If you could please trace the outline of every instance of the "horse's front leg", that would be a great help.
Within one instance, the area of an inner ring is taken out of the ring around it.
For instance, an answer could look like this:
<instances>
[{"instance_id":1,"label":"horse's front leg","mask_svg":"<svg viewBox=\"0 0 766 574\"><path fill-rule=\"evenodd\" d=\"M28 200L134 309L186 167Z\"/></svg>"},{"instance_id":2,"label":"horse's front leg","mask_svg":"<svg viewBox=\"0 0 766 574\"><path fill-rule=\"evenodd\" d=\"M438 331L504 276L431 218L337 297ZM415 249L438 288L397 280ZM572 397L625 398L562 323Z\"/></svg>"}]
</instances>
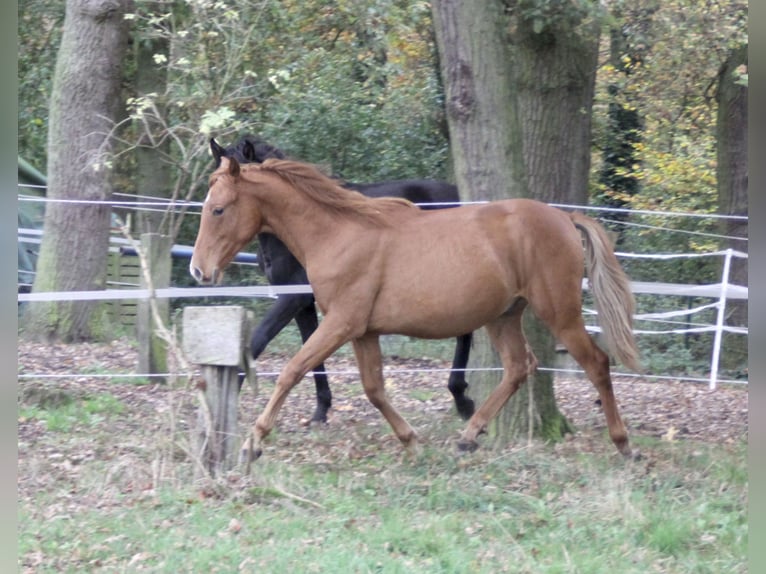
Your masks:
<instances>
[{"instance_id":1,"label":"horse's front leg","mask_svg":"<svg viewBox=\"0 0 766 574\"><path fill-rule=\"evenodd\" d=\"M242 454L248 463L262 454L261 442L274 427L278 413L291 389L298 383L303 376L317 364L320 363L351 338L348 321L334 320L328 315L314 333L282 370L278 378L273 392L263 412L258 418L252 430L251 435L244 445Z\"/></svg>"},{"instance_id":2,"label":"horse's front leg","mask_svg":"<svg viewBox=\"0 0 766 574\"><path fill-rule=\"evenodd\" d=\"M363 388L369 400L383 415L389 423L397 437L408 450L413 450L417 445L417 438L414 430L389 402L385 392L384 381L382 374L382 361L378 335L367 334L352 341L360 372Z\"/></svg>"}]
</instances>

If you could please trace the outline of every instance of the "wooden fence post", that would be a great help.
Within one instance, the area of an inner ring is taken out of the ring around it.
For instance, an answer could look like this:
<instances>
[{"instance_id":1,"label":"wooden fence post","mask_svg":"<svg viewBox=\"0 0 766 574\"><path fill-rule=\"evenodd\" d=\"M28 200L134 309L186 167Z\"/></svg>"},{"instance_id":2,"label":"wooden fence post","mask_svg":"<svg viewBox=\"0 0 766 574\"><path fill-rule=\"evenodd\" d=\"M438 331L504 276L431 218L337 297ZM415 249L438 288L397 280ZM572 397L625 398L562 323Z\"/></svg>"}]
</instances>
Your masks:
<instances>
[{"instance_id":1,"label":"wooden fence post","mask_svg":"<svg viewBox=\"0 0 766 574\"><path fill-rule=\"evenodd\" d=\"M156 323L152 315L149 300L139 300L137 305L136 318L136 333L139 345L139 372L151 374L167 373L167 344L156 333ZM146 255L147 262L154 289L165 288L170 285L171 265L170 251L172 244L170 237L154 233L145 233L140 236L141 248ZM169 299L156 299L157 307L162 320L167 326L169 319ZM146 289L148 285L143 273L140 273L140 287ZM162 378L158 378L154 381L167 382Z\"/></svg>"},{"instance_id":2,"label":"wooden fence post","mask_svg":"<svg viewBox=\"0 0 766 574\"><path fill-rule=\"evenodd\" d=\"M195 466L195 478L200 478L206 472L213 476L219 476L236 465L239 444L238 419L239 373L242 367L250 377L247 341L253 316L240 306L188 306L183 309L182 324L184 353L190 362L200 366L204 380L204 398L199 407L196 427L193 431L192 447L201 464Z\"/></svg>"}]
</instances>

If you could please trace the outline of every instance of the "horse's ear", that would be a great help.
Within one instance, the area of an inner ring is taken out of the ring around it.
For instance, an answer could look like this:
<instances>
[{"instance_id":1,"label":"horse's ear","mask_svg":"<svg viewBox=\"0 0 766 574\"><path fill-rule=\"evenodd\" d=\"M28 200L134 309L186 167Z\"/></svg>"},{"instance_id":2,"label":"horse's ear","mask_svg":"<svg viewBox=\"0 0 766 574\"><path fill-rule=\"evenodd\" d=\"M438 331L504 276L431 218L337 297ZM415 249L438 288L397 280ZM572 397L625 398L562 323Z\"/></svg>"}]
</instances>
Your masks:
<instances>
[{"instance_id":1,"label":"horse's ear","mask_svg":"<svg viewBox=\"0 0 766 574\"><path fill-rule=\"evenodd\" d=\"M219 167L221 163L221 158L225 156L225 149L216 142L214 138L210 138L210 145L211 151L215 161L216 167Z\"/></svg>"},{"instance_id":2,"label":"horse's ear","mask_svg":"<svg viewBox=\"0 0 766 574\"><path fill-rule=\"evenodd\" d=\"M242 154L245 159L251 162L259 163L256 152L255 147L249 138L246 138L243 143L242 150Z\"/></svg>"},{"instance_id":3,"label":"horse's ear","mask_svg":"<svg viewBox=\"0 0 766 574\"><path fill-rule=\"evenodd\" d=\"M233 158L227 158L228 162L227 170L229 175L235 178L239 176L240 172L240 164L236 159L232 157Z\"/></svg>"}]
</instances>

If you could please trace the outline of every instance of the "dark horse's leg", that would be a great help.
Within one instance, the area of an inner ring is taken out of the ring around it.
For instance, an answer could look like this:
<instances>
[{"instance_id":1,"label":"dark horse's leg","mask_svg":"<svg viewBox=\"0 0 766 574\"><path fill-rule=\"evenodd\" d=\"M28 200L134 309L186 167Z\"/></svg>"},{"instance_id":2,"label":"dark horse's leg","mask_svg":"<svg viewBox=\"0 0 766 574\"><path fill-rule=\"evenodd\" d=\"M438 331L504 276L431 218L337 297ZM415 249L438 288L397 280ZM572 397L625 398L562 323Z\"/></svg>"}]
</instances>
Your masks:
<instances>
[{"instance_id":1,"label":"dark horse's leg","mask_svg":"<svg viewBox=\"0 0 766 574\"><path fill-rule=\"evenodd\" d=\"M269 343L291 320L295 319L304 343L316 329L318 324L313 295L309 294L297 294L293 295L280 295L275 303L268 311L259 325L254 329L251 339L251 352L253 359L257 359ZM331 405L331 393L323 364L319 364L314 370L314 374L317 398L317 407L311 420L318 422L326 422L326 414Z\"/></svg>"},{"instance_id":2,"label":"dark horse's leg","mask_svg":"<svg viewBox=\"0 0 766 574\"><path fill-rule=\"evenodd\" d=\"M321 363L313 368L316 391L317 405L311 420L313 422L327 422L327 412L331 406L332 401L332 397L328 381L325 370L324 364ZM295 317L297 323L300 331L303 342L305 343L318 327L318 319L315 306L312 302L311 306L305 306L301 307Z\"/></svg>"},{"instance_id":3,"label":"dark horse's leg","mask_svg":"<svg viewBox=\"0 0 766 574\"><path fill-rule=\"evenodd\" d=\"M261 322L253 331L250 346L253 359L257 359L269 343L299 312L303 308L307 307L314 308L314 299L312 294L299 294L295 295L280 295L275 303L268 311Z\"/></svg>"},{"instance_id":4,"label":"dark horse's leg","mask_svg":"<svg viewBox=\"0 0 766 574\"><path fill-rule=\"evenodd\" d=\"M452 366L452 370L449 377L448 388L453 396L458 414L465 420L469 419L473 415L475 408L474 401L465 395L465 391L468 386L465 376L465 372L468 362L472 340L472 333L457 337L455 351Z\"/></svg>"}]
</instances>

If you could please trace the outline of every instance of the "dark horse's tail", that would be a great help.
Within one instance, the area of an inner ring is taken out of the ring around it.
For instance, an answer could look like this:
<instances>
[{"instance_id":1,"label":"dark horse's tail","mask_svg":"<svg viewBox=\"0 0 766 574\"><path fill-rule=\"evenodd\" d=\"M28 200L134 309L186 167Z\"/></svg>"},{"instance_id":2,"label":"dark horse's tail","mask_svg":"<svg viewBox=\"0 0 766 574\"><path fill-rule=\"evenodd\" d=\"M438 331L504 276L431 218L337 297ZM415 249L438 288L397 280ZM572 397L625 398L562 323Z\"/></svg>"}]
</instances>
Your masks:
<instances>
[{"instance_id":1,"label":"dark horse's tail","mask_svg":"<svg viewBox=\"0 0 766 574\"><path fill-rule=\"evenodd\" d=\"M604 332L607 344L612 354L624 365L636 371L640 371L639 352L632 331L633 316L635 309L635 301L630 288L629 279L621 267L615 255L609 239L603 227L594 219L578 213L569 213L573 223L583 234L586 239L585 246L587 272L598 315L598 321Z\"/></svg>"}]
</instances>

